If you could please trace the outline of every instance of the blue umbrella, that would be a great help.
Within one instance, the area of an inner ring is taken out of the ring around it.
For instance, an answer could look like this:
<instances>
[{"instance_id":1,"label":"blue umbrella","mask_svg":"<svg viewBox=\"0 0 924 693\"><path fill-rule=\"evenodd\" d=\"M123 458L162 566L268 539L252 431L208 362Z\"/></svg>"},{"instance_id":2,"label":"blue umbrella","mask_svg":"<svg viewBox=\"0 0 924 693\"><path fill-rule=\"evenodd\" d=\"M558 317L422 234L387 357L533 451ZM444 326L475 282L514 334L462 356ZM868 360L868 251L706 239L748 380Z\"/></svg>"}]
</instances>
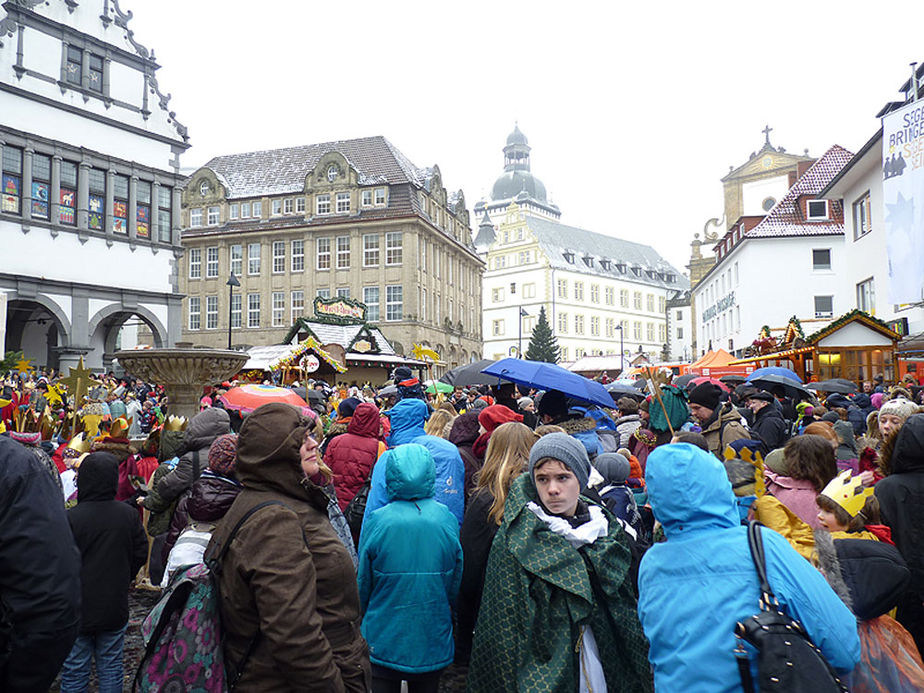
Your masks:
<instances>
[{"instance_id":1,"label":"blue umbrella","mask_svg":"<svg viewBox=\"0 0 924 693\"><path fill-rule=\"evenodd\" d=\"M802 385L803 381L792 369L778 366L772 366L757 369L750 374L747 378L747 383L764 376L769 375L782 376Z\"/></svg>"},{"instance_id":2,"label":"blue umbrella","mask_svg":"<svg viewBox=\"0 0 924 693\"><path fill-rule=\"evenodd\" d=\"M557 390L573 398L610 408L614 406L613 399L602 384L553 364L514 358L505 358L483 369L482 373L525 386L546 390Z\"/></svg>"}]
</instances>

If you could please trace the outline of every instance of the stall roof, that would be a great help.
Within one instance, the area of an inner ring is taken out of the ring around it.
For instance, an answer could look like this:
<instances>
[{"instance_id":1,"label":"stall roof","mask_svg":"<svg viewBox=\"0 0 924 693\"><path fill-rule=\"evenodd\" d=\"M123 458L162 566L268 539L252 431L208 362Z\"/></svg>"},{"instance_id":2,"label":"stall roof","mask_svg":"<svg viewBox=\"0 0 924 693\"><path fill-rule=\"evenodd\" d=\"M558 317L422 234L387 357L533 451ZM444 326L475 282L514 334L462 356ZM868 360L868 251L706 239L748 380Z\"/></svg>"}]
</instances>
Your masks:
<instances>
[{"instance_id":1,"label":"stall roof","mask_svg":"<svg viewBox=\"0 0 924 693\"><path fill-rule=\"evenodd\" d=\"M734 360L728 365L740 365L753 363L765 360L787 359L793 356L813 351L816 347L810 346L781 351L763 355Z\"/></svg>"}]
</instances>

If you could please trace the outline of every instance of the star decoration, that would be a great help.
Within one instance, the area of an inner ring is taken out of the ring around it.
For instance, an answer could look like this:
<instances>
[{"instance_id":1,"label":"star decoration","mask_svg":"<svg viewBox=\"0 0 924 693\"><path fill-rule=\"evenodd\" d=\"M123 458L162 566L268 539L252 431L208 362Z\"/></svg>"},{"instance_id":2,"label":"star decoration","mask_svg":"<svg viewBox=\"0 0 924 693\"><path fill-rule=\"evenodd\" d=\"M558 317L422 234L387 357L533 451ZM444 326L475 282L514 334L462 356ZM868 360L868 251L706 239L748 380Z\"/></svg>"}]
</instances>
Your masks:
<instances>
[{"instance_id":1,"label":"star decoration","mask_svg":"<svg viewBox=\"0 0 924 693\"><path fill-rule=\"evenodd\" d=\"M31 364L32 360L23 358L16 362L16 369L21 373L25 373L34 370L34 368Z\"/></svg>"},{"instance_id":2,"label":"star decoration","mask_svg":"<svg viewBox=\"0 0 924 693\"><path fill-rule=\"evenodd\" d=\"M905 230L911 232L914 226L914 214L913 199L906 200L901 192L899 192L895 203L891 204L887 202L886 204L888 215L886 221L892 228Z\"/></svg>"}]
</instances>

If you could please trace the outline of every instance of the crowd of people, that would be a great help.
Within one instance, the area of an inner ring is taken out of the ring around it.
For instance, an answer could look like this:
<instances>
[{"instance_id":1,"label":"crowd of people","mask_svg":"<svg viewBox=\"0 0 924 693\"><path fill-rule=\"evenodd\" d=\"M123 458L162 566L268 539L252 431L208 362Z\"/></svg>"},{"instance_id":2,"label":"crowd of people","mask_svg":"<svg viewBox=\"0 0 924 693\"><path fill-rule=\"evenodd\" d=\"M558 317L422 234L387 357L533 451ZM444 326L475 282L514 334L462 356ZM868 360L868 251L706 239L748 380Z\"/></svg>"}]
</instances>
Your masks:
<instances>
[{"instance_id":1,"label":"crowd of people","mask_svg":"<svg viewBox=\"0 0 924 693\"><path fill-rule=\"evenodd\" d=\"M918 383L866 382L857 394L791 398L783 390L705 381L613 395L613 407L592 406L559 392L506 384L457 387L448 395L429 395L409 369L398 368L388 388L305 382L305 408L270 402L245 415L223 404L231 382L209 388L191 421L172 416L162 388L133 379L102 376L72 419L52 374L7 379L0 406L0 601L0 691L45 691L58 675L63 692L86 691L94 666L100 691L123 690L123 648L131 586L161 590L191 565L220 557L221 639L227 673L242 691L317 690L436 692L447 666L465 673L468 691L742 691L735 625L759 611L760 586L746 540L749 519L763 523L769 584L788 615L796 619L851 691L924 691L924 543L924 416ZM745 647L756 681L756 653Z\"/></svg>"}]
</instances>

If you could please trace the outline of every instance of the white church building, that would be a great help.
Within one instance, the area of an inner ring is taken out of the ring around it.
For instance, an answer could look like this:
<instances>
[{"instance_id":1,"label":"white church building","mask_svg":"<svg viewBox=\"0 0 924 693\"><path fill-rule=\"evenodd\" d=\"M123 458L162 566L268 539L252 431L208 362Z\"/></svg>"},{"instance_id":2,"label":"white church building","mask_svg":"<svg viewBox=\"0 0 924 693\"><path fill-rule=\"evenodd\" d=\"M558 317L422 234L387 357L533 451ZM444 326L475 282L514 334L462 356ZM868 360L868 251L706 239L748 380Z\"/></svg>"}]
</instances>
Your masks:
<instances>
[{"instance_id":1,"label":"white church building","mask_svg":"<svg viewBox=\"0 0 924 693\"><path fill-rule=\"evenodd\" d=\"M179 210L180 156L189 146L186 128L177 121L156 78L155 54L135 39L130 13L122 11L117 0L24 0L4 3L0 9L0 163L0 353L18 349L37 366L64 368L76 365L81 355L91 368L109 367L124 325L147 325L157 346L168 346L180 332L181 304L175 266L180 255Z\"/></svg>"}]
</instances>

